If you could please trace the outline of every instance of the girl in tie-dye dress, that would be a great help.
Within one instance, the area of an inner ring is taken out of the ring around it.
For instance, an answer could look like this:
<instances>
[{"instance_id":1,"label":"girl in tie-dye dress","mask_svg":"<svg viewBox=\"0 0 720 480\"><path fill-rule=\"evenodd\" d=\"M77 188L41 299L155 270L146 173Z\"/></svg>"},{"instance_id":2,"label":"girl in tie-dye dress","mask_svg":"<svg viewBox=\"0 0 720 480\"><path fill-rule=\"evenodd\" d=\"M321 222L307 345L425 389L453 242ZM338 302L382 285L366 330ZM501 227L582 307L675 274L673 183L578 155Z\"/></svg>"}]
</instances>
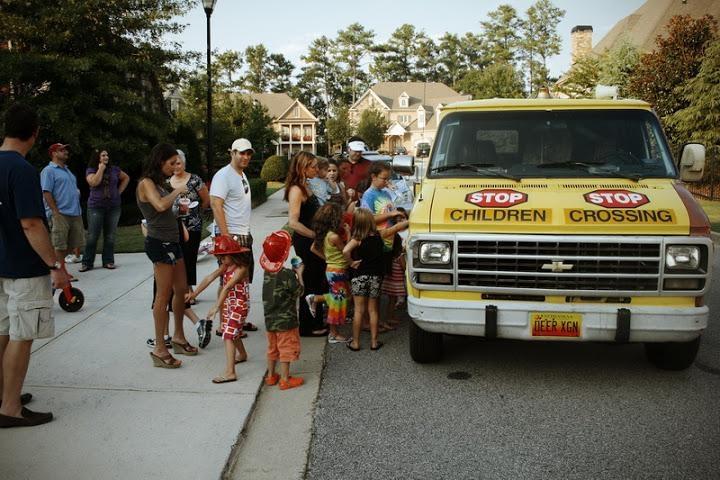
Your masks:
<instances>
[{"instance_id":1,"label":"girl in tie-dye dress","mask_svg":"<svg viewBox=\"0 0 720 480\"><path fill-rule=\"evenodd\" d=\"M343 238L348 238L350 232L343 232L343 228L347 228L342 221L342 207L335 203L327 203L316 212L313 223L313 229L316 235L311 251L326 260L326 276L329 286L329 293L322 295L309 294L305 297L311 312L315 316L315 304L320 303L327 303L327 321L330 331L328 338L328 343L343 343L352 340L339 333L338 326L344 325L347 311L348 300L350 293L348 272L347 270L349 265L342 253L345 243Z\"/></svg>"}]
</instances>

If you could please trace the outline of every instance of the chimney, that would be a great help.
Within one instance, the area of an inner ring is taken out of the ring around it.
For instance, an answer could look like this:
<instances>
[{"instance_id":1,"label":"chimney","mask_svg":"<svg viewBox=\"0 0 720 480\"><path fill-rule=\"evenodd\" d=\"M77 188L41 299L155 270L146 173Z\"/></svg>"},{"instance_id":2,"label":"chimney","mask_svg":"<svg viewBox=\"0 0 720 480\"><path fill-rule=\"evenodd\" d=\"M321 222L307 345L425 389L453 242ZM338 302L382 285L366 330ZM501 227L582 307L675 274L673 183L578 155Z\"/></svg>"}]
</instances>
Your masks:
<instances>
[{"instance_id":1,"label":"chimney","mask_svg":"<svg viewBox=\"0 0 720 480\"><path fill-rule=\"evenodd\" d=\"M579 59L588 53L592 50L592 38L593 28L589 25L577 25L571 31L571 63L574 64Z\"/></svg>"}]
</instances>

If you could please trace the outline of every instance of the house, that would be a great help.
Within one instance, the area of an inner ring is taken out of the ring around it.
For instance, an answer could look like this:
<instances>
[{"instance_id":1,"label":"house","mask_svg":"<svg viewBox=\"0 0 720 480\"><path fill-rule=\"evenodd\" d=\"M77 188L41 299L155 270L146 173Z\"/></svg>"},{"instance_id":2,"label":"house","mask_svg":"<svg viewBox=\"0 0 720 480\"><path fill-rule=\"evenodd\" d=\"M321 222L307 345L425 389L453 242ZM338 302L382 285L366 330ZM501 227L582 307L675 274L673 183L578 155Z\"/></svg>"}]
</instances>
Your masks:
<instances>
[{"instance_id":1,"label":"house","mask_svg":"<svg viewBox=\"0 0 720 480\"><path fill-rule=\"evenodd\" d=\"M383 144L379 149L393 152L404 147L409 154L415 155L418 144L427 143L432 144L438 127L439 111L447 104L471 99L471 95L462 95L442 83L432 82L378 82L361 95L349 110L350 120L355 123L359 121L363 111L373 108L383 113L389 124Z\"/></svg>"},{"instance_id":2,"label":"house","mask_svg":"<svg viewBox=\"0 0 720 480\"><path fill-rule=\"evenodd\" d=\"M276 142L276 155L287 155L289 159L294 153L303 150L317 153L317 130L318 120L299 100L291 98L287 93L248 93L246 95L259 103L267 109L268 113L273 120L272 127L277 134Z\"/></svg>"}]
</instances>

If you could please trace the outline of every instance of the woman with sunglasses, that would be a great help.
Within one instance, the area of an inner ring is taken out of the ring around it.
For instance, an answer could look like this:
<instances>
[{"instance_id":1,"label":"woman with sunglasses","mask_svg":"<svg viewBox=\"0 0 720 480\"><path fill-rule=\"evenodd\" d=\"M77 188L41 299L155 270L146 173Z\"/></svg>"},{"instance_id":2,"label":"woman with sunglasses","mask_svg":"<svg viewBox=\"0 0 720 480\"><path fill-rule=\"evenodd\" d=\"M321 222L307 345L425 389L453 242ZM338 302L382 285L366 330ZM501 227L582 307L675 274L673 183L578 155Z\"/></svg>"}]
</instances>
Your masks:
<instances>
[{"instance_id":1,"label":"woman with sunglasses","mask_svg":"<svg viewBox=\"0 0 720 480\"><path fill-rule=\"evenodd\" d=\"M101 230L103 234L102 267L109 269L115 269L114 256L115 236L121 212L121 195L129 183L130 177L117 166L110 163L108 150L94 150L86 170L86 180L90 187L87 211L88 233L80 272L88 271L94 267L97 243Z\"/></svg>"}]
</instances>

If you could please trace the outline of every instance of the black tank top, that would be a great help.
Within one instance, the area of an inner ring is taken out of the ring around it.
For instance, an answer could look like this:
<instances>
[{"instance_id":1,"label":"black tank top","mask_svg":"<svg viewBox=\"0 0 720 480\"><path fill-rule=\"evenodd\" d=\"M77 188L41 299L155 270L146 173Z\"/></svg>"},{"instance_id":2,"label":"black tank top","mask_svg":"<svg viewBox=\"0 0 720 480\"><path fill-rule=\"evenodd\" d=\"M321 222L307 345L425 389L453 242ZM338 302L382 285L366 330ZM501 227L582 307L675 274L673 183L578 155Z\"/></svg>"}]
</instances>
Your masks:
<instances>
[{"instance_id":1,"label":"black tank top","mask_svg":"<svg viewBox=\"0 0 720 480\"><path fill-rule=\"evenodd\" d=\"M320 207L319 201L315 195L310 195L305 201L301 203L298 221L308 228L312 230L312 224L313 218L315 214Z\"/></svg>"}]
</instances>

